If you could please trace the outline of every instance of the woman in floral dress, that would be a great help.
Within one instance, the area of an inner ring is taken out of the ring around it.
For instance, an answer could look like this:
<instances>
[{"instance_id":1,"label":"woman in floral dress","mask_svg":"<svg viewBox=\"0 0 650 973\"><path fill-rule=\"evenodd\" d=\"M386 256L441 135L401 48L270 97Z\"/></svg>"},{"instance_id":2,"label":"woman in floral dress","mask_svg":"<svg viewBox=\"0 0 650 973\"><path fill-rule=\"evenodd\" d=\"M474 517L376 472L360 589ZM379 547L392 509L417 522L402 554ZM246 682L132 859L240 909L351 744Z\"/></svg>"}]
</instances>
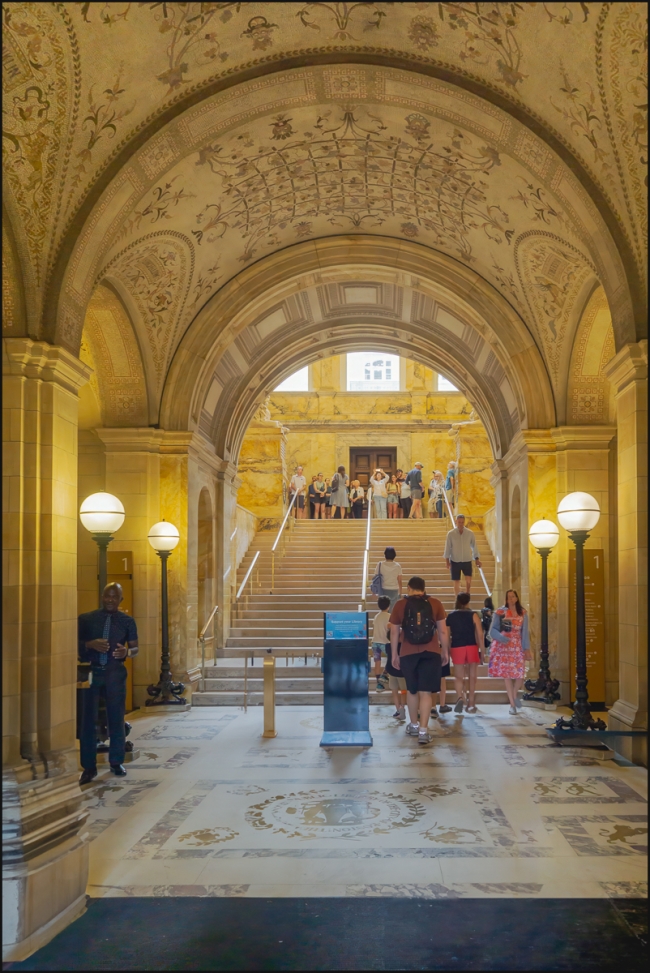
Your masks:
<instances>
[{"instance_id":1,"label":"woman in floral dress","mask_svg":"<svg viewBox=\"0 0 650 973\"><path fill-rule=\"evenodd\" d=\"M513 589L506 591L506 604L494 612L490 633L491 638L488 673L490 677L503 678L510 705L509 713L515 716L522 703L517 694L523 683L525 675L525 661L531 658L528 623L528 614L520 603L518 593Z\"/></svg>"}]
</instances>

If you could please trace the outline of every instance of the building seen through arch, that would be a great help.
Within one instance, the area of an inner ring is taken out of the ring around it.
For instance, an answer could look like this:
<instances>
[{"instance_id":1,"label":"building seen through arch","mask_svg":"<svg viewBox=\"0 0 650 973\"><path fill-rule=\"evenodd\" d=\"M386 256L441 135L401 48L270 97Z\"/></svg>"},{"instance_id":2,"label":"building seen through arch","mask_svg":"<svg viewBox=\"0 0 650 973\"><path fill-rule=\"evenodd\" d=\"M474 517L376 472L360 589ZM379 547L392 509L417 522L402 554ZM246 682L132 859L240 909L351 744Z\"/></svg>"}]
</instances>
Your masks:
<instances>
[{"instance_id":1,"label":"building seen through arch","mask_svg":"<svg viewBox=\"0 0 650 973\"><path fill-rule=\"evenodd\" d=\"M561 498L580 490L596 498L601 512L584 550L596 567L590 663L608 728L623 733L608 744L619 756L612 779L629 763L646 766L647 690L647 230L646 11L642 4L199 4L37 3L4 5L3 367L4 455L3 769L5 877L4 958L18 962L41 948L81 915L93 886L112 886L93 858L103 825L89 789L80 790L77 732L77 615L97 608L97 545L77 516L84 498L103 491L119 497L126 516L110 545L109 577L126 581L140 648L127 667L136 745L161 665L161 561L146 537L163 520L177 526L181 539L168 560L169 662L196 719L223 718L210 701L198 638L217 604L207 649L222 663L230 646L242 662L261 629L276 648L266 601L243 609L236 596L258 550L257 594L266 596L272 540L285 520L294 470L331 477L339 465L362 480L376 464L408 470L421 461L425 480L457 463L453 503L479 537L495 605L514 586L528 614L535 675L540 660L541 560L527 538L533 522L555 516ZM562 707L573 701L575 548L564 529L548 563L549 653ZM291 529L309 550L295 571L317 615L335 578L311 522ZM238 829L231 819L197 821L175 850L134 839L127 854L154 864L212 830L214 859ZM598 783L588 796L590 853L626 860L639 853L635 836L599 838L595 813L616 799ZM413 547L432 583L451 586L442 555L443 524L427 517ZM151 732L152 772L175 773L181 748L163 753L161 723ZM251 829L277 826L265 793L247 804ZM360 567L345 607L357 608L363 548L348 554L349 531L333 555ZM513 769L536 757L507 739L494 759ZM602 827L642 827L637 806L614 809ZM407 847L447 848L427 824ZM384 882L368 873L348 887L383 896ZM602 870L597 895L636 879ZM230 861L232 879L205 880L210 888L249 888ZM523 827L512 847L544 843L540 832ZM463 841L497 841L470 823ZM565 774L534 766L545 788ZM286 627L314 627L296 610ZM524 798L530 810L546 797L537 789ZM344 818L363 816L348 794ZM300 840L314 837L306 810ZM476 873L462 893L487 881ZM485 592L473 578L476 607ZM139 781L136 759L125 780Z\"/></svg>"}]
</instances>

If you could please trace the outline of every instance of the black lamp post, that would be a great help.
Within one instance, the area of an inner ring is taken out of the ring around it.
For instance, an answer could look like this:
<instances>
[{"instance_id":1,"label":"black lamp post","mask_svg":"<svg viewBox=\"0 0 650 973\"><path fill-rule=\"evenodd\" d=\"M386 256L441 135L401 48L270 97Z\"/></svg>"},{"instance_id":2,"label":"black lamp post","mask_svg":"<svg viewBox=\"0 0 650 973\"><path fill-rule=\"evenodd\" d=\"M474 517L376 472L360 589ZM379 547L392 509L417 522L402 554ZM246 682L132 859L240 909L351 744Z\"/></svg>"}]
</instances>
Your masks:
<instances>
[{"instance_id":1,"label":"black lamp post","mask_svg":"<svg viewBox=\"0 0 650 973\"><path fill-rule=\"evenodd\" d=\"M184 683L173 683L170 661L168 611L167 561L172 551L178 544L180 536L176 527L163 520L152 527L149 532L148 538L151 545L161 559L161 597L162 645L160 677L158 684L147 686L147 692L151 698L146 701L146 706L167 705L185 706L188 701L181 696L185 689Z\"/></svg>"},{"instance_id":2,"label":"black lamp post","mask_svg":"<svg viewBox=\"0 0 650 973\"><path fill-rule=\"evenodd\" d=\"M559 681L551 677L549 662L548 639L548 596L547 565L548 557L559 538L559 530L553 522L544 519L533 524L529 531L529 539L536 548L542 560L541 593L541 642L540 665L537 679L528 679L525 683L526 692L523 697L524 700L551 704L560 698L559 688Z\"/></svg>"},{"instance_id":3,"label":"black lamp post","mask_svg":"<svg viewBox=\"0 0 650 973\"><path fill-rule=\"evenodd\" d=\"M601 514L598 503L591 495L581 492L576 492L565 497L558 506L558 518L562 526L569 531L569 536L576 548L576 689L573 707L574 714L569 720L560 716L555 725L556 729L575 730L606 730L606 724L600 719L593 719L589 706L587 682L585 593L584 584L584 546L590 531L597 523Z\"/></svg>"}]
</instances>

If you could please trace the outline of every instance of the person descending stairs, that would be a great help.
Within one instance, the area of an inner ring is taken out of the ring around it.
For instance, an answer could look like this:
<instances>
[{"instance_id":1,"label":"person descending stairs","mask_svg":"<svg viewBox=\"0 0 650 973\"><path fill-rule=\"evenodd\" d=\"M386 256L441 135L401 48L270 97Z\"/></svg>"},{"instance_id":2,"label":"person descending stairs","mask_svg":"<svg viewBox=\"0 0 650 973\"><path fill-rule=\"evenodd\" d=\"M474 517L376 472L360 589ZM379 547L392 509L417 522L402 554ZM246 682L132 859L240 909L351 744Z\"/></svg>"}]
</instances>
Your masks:
<instances>
[{"instance_id":1,"label":"person descending stairs","mask_svg":"<svg viewBox=\"0 0 650 973\"><path fill-rule=\"evenodd\" d=\"M244 659L248 657L247 698L248 705L262 704L262 660L270 647L277 652L276 677L276 701L278 705L322 704L322 677L319 659L313 655L323 647L323 613L327 611L357 611L362 600L362 577L367 521L360 520L296 521L287 540L284 557L276 556L274 583L272 587L272 548L275 532L258 532L239 568L237 584L241 584L256 553L260 552L250 581L233 610L230 633L224 649L218 650L217 666L206 666L205 690L193 693L193 705L242 705L244 692ZM405 592L407 579L414 574L425 578L428 593L438 597L448 613L454 608L455 596L443 555L449 520L372 520L368 583L387 545L394 545L403 570ZM504 703L508 700L499 680L494 687L485 663L478 668L477 704ZM474 531L486 578L491 587L496 566L482 531ZM472 608L481 609L486 592L478 571L472 580ZM374 676L369 682L371 703L388 703L388 694L377 692ZM372 619L377 610L376 599L367 588L365 605ZM447 702L453 705L456 699L453 679L447 679ZM287 649L294 655L286 663L282 651Z\"/></svg>"}]
</instances>

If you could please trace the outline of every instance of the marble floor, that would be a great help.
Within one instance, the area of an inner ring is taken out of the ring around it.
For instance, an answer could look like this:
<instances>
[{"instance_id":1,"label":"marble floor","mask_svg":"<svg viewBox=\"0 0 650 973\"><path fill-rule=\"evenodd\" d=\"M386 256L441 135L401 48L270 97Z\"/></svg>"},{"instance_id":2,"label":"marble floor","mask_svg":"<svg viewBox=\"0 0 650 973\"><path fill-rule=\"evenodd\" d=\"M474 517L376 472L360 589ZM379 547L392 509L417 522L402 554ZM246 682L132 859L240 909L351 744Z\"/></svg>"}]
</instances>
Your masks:
<instances>
[{"instance_id":1,"label":"marble floor","mask_svg":"<svg viewBox=\"0 0 650 973\"><path fill-rule=\"evenodd\" d=\"M276 709L277 739L261 738L263 709L197 708L181 714L137 712L129 716L138 759L127 765L128 777L119 780L104 770L85 791L91 864L88 894L93 897L138 896L308 897L314 896L460 898L635 898L647 896L647 771L621 760L603 760L553 746L542 730L551 717L534 709L509 717L507 707L494 705L471 715L448 714L431 724L432 744L423 748L391 719L392 707L372 707L370 721L374 744L370 750L320 749L322 710L316 707L284 707Z\"/></svg>"}]
</instances>

